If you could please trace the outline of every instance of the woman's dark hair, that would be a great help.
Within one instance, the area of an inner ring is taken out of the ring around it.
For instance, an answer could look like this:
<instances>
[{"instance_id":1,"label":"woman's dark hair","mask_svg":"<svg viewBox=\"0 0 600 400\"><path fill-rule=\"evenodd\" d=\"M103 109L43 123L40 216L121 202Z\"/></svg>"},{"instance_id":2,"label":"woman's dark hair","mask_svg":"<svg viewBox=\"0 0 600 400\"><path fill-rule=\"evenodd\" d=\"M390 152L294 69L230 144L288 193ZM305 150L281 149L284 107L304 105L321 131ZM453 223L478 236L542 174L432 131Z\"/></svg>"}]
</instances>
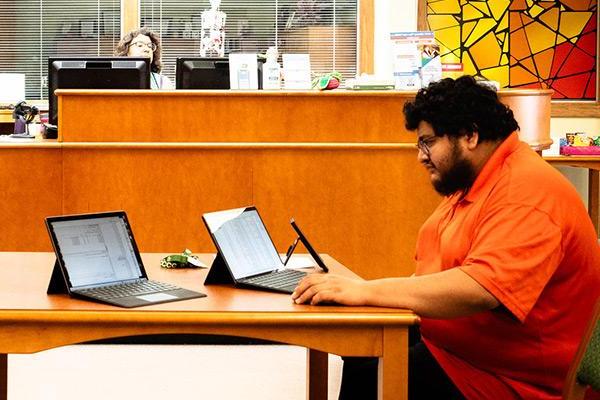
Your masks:
<instances>
[{"instance_id":1,"label":"woman's dark hair","mask_svg":"<svg viewBox=\"0 0 600 400\"><path fill-rule=\"evenodd\" d=\"M158 35L145 26L139 29L131 31L122 38L115 50L114 55L119 56L127 56L128 54L129 47L134 38L140 35L148 36L155 45L157 47L153 52L151 67L151 71L156 73L160 72L162 68L161 57L161 48L160 39Z\"/></svg>"},{"instance_id":2,"label":"woman's dark hair","mask_svg":"<svg viewBox=\"0 0 600 400\"><path fill-rule=\"evenodd\" d=\"M432 125L436 136L444 136L457 137L478 132L480 141L493 141L502 140L520 128L510 108L499 101L496 91L478 82L471 76L466 75L456 79L447 78L431 83L428 87L419 90L414 101L405 103L403 111L405 116L405 127L410 130L416 130L420 122L424 121Z\"/></svg>"}]
</instances>

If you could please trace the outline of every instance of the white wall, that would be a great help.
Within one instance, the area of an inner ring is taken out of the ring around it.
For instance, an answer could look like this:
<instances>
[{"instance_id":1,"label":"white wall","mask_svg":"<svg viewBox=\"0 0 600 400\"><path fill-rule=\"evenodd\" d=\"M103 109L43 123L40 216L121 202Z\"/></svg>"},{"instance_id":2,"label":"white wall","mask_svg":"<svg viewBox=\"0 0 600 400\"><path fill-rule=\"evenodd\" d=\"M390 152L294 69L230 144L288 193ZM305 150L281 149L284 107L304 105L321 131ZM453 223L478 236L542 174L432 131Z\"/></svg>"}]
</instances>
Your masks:
<instances>
[{"instance_id":1,"label":"white wall","mask_svg":"<svg viewBox=\"0 0 600 400\"><path fill-rule=\"evenodd\" d=\"M374 64L375 74L379 76L392 76L392 64L391 51L389 37L390 32L413 31L417 30L417 0L375 0L375 28L374 33L375 37L374 56Z\"/></svg>"}]
</instances>

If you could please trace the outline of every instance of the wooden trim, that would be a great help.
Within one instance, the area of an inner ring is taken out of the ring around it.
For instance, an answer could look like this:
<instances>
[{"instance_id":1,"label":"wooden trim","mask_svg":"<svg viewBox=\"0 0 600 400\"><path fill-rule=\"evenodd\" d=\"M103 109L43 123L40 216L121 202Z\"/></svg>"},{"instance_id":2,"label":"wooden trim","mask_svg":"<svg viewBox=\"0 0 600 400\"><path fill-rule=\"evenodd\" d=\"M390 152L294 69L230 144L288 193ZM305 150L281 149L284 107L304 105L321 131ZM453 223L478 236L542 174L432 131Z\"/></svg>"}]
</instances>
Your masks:
<instances>
[{"instance_id":1,"label":"wooden trim","mask_svg":"<svg viewBox=\"0 0 600 400\"><path fill-rule=\"evenodd\" d=\"M129 32L140 28L140 0L122 0L122 11L121 15L122 19L121 30L121 37L122 37Z\"/></svg>"},{"instance_id":2,"label":"wooden trim","mask_svg":"<svg viewBox=\"0 0 600 400\"><path fill-rule=\"evenodd\" d=\"M575 102L553 101L551 107L551 117L559 117L582 118L600 118L600 102Z\"/></svg>"},{"instance_id":3,"label":"wooden trim","mask_svg":"<svg viewBox=\"0 0 600 400\"><path fill-rule=\"evenodd\" d=\"M427 0L418 0L418 8L417 25L417 29L420 31L428 30L429 29L427 21Z\"/></svg>"},{"instance_id":4,"label":"wooden trim","mask_svg":"<svg viewBox=\"0 0 600 400\"><path fill-rule=\"evenodd\" d=\"M374 31L375 19L374 0L360 0L359 18L360 22L359 27L360 30L359 35L359 73L363 73L374 74Z\"/></svg>"},{"instance_id":5,"label":"wooden trim","mask_svg":"<svg viewBox=\"0 0 600 400\"><path fill-rule=\"evenodd\" d=\"M600 118L600 103L598 100L600 93L600 78L599 76L600 64L599 60L600 56L600 28L597 31L597 42L596 85L597 101L575 101L571 102L563 101L553 101L551 109L551 117L570 118ZM428 30L427 15L427 0L418 0L418 11L417 24L418 30ZM597 13L598 22L597 26L600 27L600 13Z\"/></svg>"}]
</instances>

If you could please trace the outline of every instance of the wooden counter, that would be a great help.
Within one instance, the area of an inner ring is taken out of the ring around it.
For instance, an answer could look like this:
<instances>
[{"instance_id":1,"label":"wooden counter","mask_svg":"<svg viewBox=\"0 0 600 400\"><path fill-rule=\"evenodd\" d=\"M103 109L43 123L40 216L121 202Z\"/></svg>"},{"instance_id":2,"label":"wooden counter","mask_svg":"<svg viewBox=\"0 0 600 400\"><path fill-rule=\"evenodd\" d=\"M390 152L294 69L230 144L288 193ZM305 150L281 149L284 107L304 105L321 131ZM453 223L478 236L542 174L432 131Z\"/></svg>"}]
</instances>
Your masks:
<instances>
[{"instance_id":1,"label":"wooden counter","mask_svg":"<svg viewBox=\"0 0 600 400\"><path fill-rule=\"evenodd\" d=\"M11 185L1 199L11 208L0 216L2 251L51 251L42 217L55 214L93 212L120 209L127 211L141 252L179 252L187 247L196 252L213 252L214 248L201 221L201 215L206 212L249 205L257 205L278 249L283 253L295 237L288 220L293 216L318 250L328 253L365 278L410 274L414 271L413 259L417 231L441 199L432 188L426 171L418 163L414 135L404 128L402 106L415 93L393 92L219 92L197 91L101 91L59 90L59 143L35 144L0 148L0 157L7 165L0 170L0 178ZM544 91L516 91L506 96L508 101L522 100L522 96L547 102L547 118L541 118L539 125L549 124L549 95Z\"/></svg>"}]
</instances>

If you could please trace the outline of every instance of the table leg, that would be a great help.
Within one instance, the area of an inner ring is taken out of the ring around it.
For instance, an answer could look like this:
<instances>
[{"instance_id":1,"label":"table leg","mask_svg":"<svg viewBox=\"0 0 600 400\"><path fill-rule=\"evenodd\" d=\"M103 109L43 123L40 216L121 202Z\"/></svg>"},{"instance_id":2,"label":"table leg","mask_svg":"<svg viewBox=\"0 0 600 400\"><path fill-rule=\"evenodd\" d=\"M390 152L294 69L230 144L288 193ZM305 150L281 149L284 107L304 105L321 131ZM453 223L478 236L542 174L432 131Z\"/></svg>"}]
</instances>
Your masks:
<instances>
[{"instance_id":1,"label":"table leg","mask_svg":"<svg viewBox=\"0 0 600 400\"><path fill-rule=\"evenodd\" d=\"M591 169L589 169L588 186L588 211L591 218L597 234L600 234L600 220L599 222L600 214L599 210L600 206L600 171Z\"/></svg>"},{"instance_id":2,"label":"table leg","mask_svg":"<svg viewBox=\"0 0 600 400\"><path fill-rule=\"evenodd\" d=\"M385 327L383 334L383 356L379 358L378 377L378 400L384 400L396 399L405 400L408 398L408 331L407 327Z\"/></svg>"},{"instance_id":3,"label":"table leg","mask_svg":"<svg viewBox=\"0 0 600 400\"><path fill-rule=\"evenodd\" d=\"M8 377L8 369L7 354L0 354L0 400L7 400Z\"/></svg>"},{"instance_id":4,"label":"table leg","mask_svg":"<svg viewBox=\"0 0 600 400\"><path fill-rule=\"evenodd\" d=\"M307 377L306 381L307 389L307 400L327 400L328 394L328 353L310 349L307 349Z\"/></svg>"}]
</instances>

